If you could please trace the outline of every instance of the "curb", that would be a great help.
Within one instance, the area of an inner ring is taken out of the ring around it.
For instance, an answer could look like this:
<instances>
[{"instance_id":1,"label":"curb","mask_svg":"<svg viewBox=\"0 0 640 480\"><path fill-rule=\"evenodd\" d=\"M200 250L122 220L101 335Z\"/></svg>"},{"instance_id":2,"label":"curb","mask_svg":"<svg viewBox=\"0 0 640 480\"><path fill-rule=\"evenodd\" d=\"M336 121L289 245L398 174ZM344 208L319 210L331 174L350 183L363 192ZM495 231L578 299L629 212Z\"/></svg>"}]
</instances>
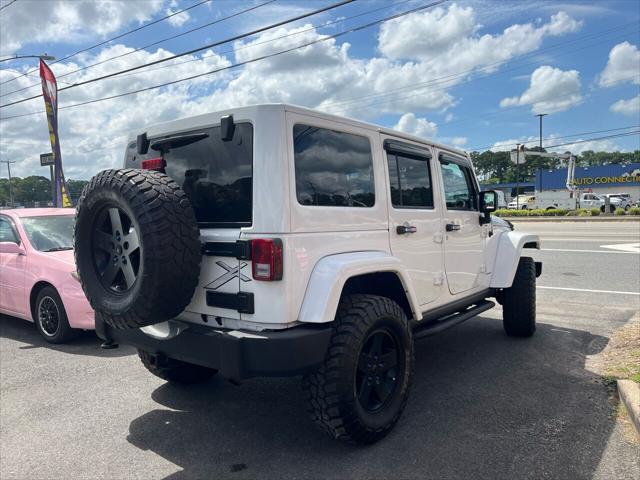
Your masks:
<instances>
[{"instance_id":1,"label":"curb","mask_svg":"<svg viewBox=\"0 0 640 480\"><path fill-rule=\"evenodd\" d=\"M600 216L590 217L579 217L575 216L565 217L543 216L539 216L535 217L497 217L512 222L640 222L640 216L626 217L605 216L599 217Z\"/></svg>"},{"instance_id":2,"label":"curb","mask_svg":"<svg viewBox=\"0 0 640 480\"><path fill-rule=\"evenodd\" d=\"M640 384L630 380L617 380L617 387L619 396L631 419L638 434L640 435Z\"/></svg>"}]
</instances>

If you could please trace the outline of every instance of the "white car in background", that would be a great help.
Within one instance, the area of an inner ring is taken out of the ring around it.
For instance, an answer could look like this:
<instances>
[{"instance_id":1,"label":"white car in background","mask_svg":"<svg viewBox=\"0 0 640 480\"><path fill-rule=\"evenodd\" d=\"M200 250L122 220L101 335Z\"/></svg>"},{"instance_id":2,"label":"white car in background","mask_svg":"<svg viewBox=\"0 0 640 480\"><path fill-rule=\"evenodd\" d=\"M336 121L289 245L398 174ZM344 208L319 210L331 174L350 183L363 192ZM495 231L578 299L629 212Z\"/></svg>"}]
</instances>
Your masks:
<instances>
[{"instance_id":1,"label":"white car in background","mask_svg":"<svg viewBox=\"0 0 640 480\"><path fill-rule=\"evenodd\" d=\"M524 210L534 208L529 205L535 201L535 196L531 195L520 195L509 202L506 208L511 209L520 209Z\"/></svg>"},{"instance_id":2,"label":"white car in background","mask_svg":"<svg viewBox=\"0 0 640 480\"><path fill-rule=\"evenodd\" d=\"M614 204L613 202L619 199L619 203L615 207L622 208L626 211L634 205L633 199L629 193L616 193L612 194L606 194L602 196L610 199L612 205Z\"/></svg>"}]
</instances>

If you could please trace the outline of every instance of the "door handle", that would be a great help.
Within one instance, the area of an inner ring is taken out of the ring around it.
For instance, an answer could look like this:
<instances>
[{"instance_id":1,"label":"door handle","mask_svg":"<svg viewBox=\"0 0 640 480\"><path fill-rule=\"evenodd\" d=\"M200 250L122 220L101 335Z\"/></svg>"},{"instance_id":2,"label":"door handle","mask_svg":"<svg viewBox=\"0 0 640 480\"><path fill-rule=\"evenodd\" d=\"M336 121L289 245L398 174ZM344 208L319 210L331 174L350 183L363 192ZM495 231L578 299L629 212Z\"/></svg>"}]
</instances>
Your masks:
<instances>
[{"instance_id":1,"label":"door handle","mask_svg":"<svg viewBox=\"0 0 640 480\"><path fill-rule=\"evenodd\" d=\"M451 224L446 224L446 231L449 232L455 231L459 231L461 227L460 226L459 224L453 224L449 223Z\"/></svg>"},{"instance_id":2,"label":"door handle","mask_svg":"<svg viewBox=\"0 0 640 480\"><path fill-rule=\"evenodd\" d=\"M397 234L402 235L402 234L415 233L417 232L417 228L418 227L407 224L403 225L397 226L396 230Z\"/></svg>"}]
</instances>

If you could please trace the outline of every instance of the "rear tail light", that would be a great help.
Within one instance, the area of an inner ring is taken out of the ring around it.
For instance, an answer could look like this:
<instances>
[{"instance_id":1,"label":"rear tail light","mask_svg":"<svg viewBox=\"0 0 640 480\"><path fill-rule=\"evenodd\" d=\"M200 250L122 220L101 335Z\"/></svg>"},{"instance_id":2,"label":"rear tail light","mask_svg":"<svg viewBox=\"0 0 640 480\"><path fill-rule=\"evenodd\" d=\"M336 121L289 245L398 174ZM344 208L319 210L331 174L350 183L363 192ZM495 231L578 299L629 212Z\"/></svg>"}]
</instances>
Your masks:
<instances>
[{"instance_id":1,"label":"rear tail light","mask_svg":"<svg viewBox=\"0 0 640 480\"><path fill-rule=\"evenodd\" d=\"M142 169L146 170L150 170L163 171L166 166L165 160L161 157L153 158L142 160Z\"/></svg>"},{"instance_id":2,"label":"rear tail light","mask_svg":"<svg viewBox=\"0 0 640 480\"><path fill-rule=\"evenodd\" d=\"M283 271L283 248L281 239L252 239L251 244L252 273L254 280L267 281L277 281L282 279Z\"/></svg>"}]
</instances>

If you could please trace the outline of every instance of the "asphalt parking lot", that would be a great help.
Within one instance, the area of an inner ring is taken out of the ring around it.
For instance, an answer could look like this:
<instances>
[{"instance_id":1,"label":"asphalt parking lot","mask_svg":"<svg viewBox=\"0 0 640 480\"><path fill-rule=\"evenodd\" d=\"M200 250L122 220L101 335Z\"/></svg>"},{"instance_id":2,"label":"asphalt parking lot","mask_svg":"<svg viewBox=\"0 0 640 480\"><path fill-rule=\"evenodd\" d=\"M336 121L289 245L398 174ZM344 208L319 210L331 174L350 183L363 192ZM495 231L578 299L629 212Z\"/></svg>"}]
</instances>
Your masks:
<instances>
[{"instance_id":1,"label":"asphalt parking lot","mask_svg":"<svg viewBox=\"0 0 640 480\"><path fill-rule=\"evenodd\" d=\"M499 307L440 335L420 341L416 347L416 373L409 402L400 423L387 439L370 447L351 447L328 439L308 422L298 379L253 379L237 387L219 378L191 388L168 385L147 373L132 349L101 350L95 336L88 334L74 344L52 347L42 341L31 324L8 317L0 317L0 479L259 478L555 478L640 479L640 446L629 439L616 417L605 385L586 363L606 346L610 333L626 324L640 308L640 223L520 223L516 228L541 233L544 250L533 255L545 263L538 291L538 331L531 340L511 339L503 335Z\"/></svg>"}]
</instances>

